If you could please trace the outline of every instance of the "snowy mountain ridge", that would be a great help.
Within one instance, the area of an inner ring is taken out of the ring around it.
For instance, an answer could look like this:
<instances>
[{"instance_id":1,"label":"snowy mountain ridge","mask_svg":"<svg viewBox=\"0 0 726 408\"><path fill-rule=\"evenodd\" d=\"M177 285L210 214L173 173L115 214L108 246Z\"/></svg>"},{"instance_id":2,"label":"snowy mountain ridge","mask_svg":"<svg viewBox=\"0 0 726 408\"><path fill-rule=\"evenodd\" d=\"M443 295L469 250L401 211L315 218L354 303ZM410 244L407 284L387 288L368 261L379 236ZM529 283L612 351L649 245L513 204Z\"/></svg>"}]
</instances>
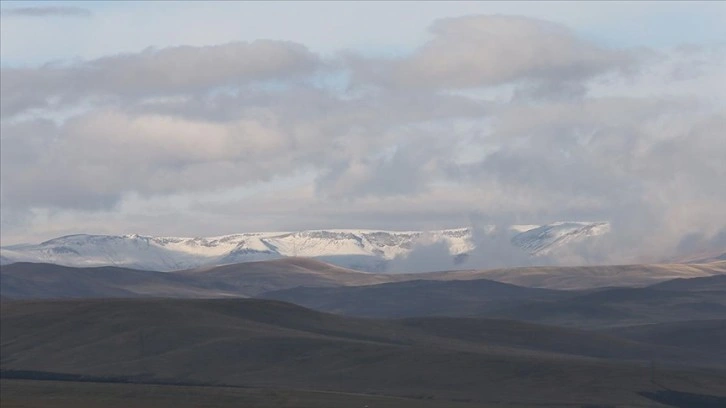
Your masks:
<instances>
[{"instance_id":1,"label":"snowy mountain ridge","mask_svg":"<svg viewBox=\"0 0 726 408\"><path fill-rule=\"evenodd\" d=\"M0 248L3 263L20 262L43 262L71 266L94 266L111 265L150 270L167 271L223 264L264 260L293 256L320 258L342 266L366 269L367 262L361 263L361 259L383 262L406 256L415 246L444 242L452 256L463 255L476 249L473 228L458 228L434 231L396 231L345 229L244 233L210 237L159 237L136 235L70 235L52 239L36 245L17 245ZM532 225L517 225L507 228L512 244L535 256L547 254L559 247L609 232L608 222L559 222L542 226ZM481 229L487 233L493 233L494 226Z\"/></svg>"}]
</instances>

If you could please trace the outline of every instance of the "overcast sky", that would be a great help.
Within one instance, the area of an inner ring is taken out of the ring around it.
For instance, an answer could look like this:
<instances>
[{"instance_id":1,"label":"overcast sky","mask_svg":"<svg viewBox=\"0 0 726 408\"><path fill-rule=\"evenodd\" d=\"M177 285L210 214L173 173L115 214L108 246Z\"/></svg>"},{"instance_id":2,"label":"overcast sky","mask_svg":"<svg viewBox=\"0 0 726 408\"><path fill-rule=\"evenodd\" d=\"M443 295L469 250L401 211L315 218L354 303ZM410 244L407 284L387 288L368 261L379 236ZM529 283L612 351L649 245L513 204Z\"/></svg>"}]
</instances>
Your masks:
<instances>
[{"instance_id":1,"label":"overcast sky","mask_svg":"<svg viewBox=\"0 0 726 408\"><path fill-rule=\"evenodd\" d=\"M469 225L473 222L539 224L562 220L611 220L619 248L654 256L700 245L721 245L726 232L726 2L537 2L481 3L389 2L344 3L126 2L3 2L1 18L1 173L2 245L36 241L72 233L91 233L202 236L239 232L334 228L434 229Z\"/></svg>"}]
</instances>

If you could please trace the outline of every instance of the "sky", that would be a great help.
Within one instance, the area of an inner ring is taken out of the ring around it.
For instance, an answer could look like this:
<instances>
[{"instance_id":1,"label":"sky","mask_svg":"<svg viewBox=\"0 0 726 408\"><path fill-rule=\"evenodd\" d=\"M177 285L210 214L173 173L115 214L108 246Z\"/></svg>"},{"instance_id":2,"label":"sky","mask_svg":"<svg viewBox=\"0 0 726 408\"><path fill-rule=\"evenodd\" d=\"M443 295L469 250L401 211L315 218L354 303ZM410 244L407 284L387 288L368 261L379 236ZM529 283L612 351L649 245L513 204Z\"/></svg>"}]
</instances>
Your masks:
<instances>
[{"instance_id":1,"label":"sky","mask_svg":"<svg viewBox=\"0 0 726 408\"><path fill-rule=\"evenodd\" d=\"M487 224L539 224L568 220L603 220L612 222L613 234L596 250L612 262L650 259L726 245L726 2L168 2L3 2L0 17L0 208L2 245L37 241L74 233L206 236L239 232L339 228L425 230Z\"/></svg>"}]
</instances>

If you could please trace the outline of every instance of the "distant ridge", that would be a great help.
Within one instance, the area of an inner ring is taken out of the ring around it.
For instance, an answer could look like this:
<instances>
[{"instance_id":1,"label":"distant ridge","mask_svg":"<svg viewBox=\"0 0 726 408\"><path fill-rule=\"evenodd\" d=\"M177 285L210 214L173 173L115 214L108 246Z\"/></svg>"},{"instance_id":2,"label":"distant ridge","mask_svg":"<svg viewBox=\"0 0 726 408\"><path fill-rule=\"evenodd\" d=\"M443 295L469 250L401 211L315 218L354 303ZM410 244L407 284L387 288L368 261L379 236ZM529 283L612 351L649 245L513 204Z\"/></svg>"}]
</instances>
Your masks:
<instances>
[{"instance_id":1,"label":"distant ridge","mask_svg":"<svg viewBox=\"0 0 726 408\"><path fill-rule=\"evenodd\" d=\"M453 258L475 250L474 231L469 227L433 231L399 231L338 229L289 232L267 232L234 234L214 237L159 237L136 235L91 235L81 234L59 237L37 244L14 245L1 248L0 261L4 264L15 262L39 262L70 266L119 266L145 270L166 271L292 257L304 257L321 259L341 266L368 271L379 271L385 268L385 263L398 257L406 257L416 246L444 242ZM515 225L508 228L507 234L513 246L534 256L548 254L557 249L610 231L607 222L558 222L542 226L530 225ZM485 227L483 231L493 231L493 227Z\"/></svg>"},{"instance_id":2,"label":"distant ridge","mask_svg":"<svg viewBox=\"0 0 726 408\"><path fill-rule=\"evenodd\" d=\"M566 267L539 267L484 270L470 270L407 274L391 274L363 272L340 267L314 259L290 257L272 260L203 267L171 272L146 271L109 266L80 268L44 263L13 263L0 267L0 295L5 299L32 299L126 297L218 298L255 296L263 293L303 287L312 288L328 288L362 286L411 281L398 287L418 290L427 287L431 281L458 281L446 285L467 290L482 284L483 280L494 281L489 286L501 288L513 285L549 289L585 289L616 286L645 286L672 279L704 277L726 274L726 262L698 265L645 265ZM716 286L723 279L715 277L694 283L685 280L685 285ZM370 289L360 288L353 291L357 293L365 292ZM480 281L470 284L466 281Z\"/></svg>"},{"instance_id":3,"label":"distant ridge","mask_svg":"<svg viewBox=\"0 0 726 408\"><path fill-rule=\"evenodd\" d=\"M175 298L216 298L252 296L265 291L285 289L304 285L321 287L374 284L394 280L396 275L379 275L349 270L311 259L295 258L286 258L270 261L245 263L172 272L154 272L115 267L97 267L81 268L41 263L17 263L1 266L0 273L3 282L0 287L2 298L21 299L102 298L162 297Z\"/></svg>"}]
</instances>

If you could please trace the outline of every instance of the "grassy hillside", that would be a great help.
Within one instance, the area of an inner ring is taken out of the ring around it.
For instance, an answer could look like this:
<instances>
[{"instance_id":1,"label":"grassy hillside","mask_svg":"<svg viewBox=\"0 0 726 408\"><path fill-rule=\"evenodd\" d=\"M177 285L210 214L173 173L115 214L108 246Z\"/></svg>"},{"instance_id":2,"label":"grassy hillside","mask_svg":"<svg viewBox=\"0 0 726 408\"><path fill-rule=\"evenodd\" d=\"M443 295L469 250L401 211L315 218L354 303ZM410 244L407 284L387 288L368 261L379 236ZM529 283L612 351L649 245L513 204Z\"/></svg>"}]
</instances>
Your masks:
<instances>
[{"instance_id":1,"label":"grassy hillside","mask_svg":"<svg viewBox=\"0 0 726 408\"><path fill-rule=\"evenodd\" d=\"M237 264L171 273L147 271L113 267L75 268L50 264L22 263L3 265L0 271L1 282L0 295L4 298L22 299L83 298L165 297L188 298L243 297L257 294L263 291L295 287L300 285L315 286L335 286L373 284L393 280L397 278L348 270L317 261L299 258L289 258L278 260Z\"/></svg>"},{"instance_id":2,"label":"grassy hillside","mask_svg":"<svg viewBox=\"0 0 726 408\"><path fill-rule=\"evenodd\" d=\"M455 400L492 404L501 401L519 404L651 404L650 400L638 393L668 389L701 394L724 394L722 384L726 382L726 368L698 368L684 364L700 364L708 355L675 347L654 345L600 334L514 322L446 319L393 321L349 318L316 312L286 303L246 299L226 300L172 300L128 299L116 300L36 302L9 302L3 303L0 360L3 371L18 370L78 374L90 377L112 377L131 382L171 382L185 384L223 385L378 394L418 399ZM658 360L657 385L651 382L649 359Z\"/></svg>"},{"instance_id":3,"label":"grassy hillside","mask_svg":"<svg viewBox=\"0 0 726 408\"><path fill-rule=\"evenodd\" d=\"M410 281L357 287L317 288L296 288L262 294L260 297L287 301L318 310L355 316L400 318L422 316L492 317L588 328L635 325L685 320L726 319L726 290L722 290L722 275L704 278L680 279L644 288L609 288L594 290L562 291L528 288L486 280L454 281Z\"/></svg>"},{"instance_id":4,"label":"grassy hillside","mask_svg":"<svg viewBox=\"0 0 726 408\"><path fill-rule=\"evenodd\" d=\"M712 355L714 359L726 359L726 319L719 319L715 320L693 321L681 321L677 322L634 326L611 329L607 332L620 337L659 345L704 351Z\"/></svg>"},{"instance_id":5,"label":"grassy hillside","mask_svg":"<svg viewBox=\"0 0 726 408\"><path fill-rule=\"evenodd\" d=\"M498 310L493 314L500 317L559 325L593 328L636 325L694 320L721 319L726 317L726 291L685 291L661 290L650 288L613 288L578 294L574 297L548 302L532 302Z\"/></svg>"},{"instance_id":6,"label":"grassy hillside","mask_svg":"<svg viewBox=\"0 0 726 408\"><path fill-rule=\"evenodd\" d=\"M263 292L301 286L330 287L356 285L367 285L395 281L403 279L394 275L375 274L356 271L344 268L307 258L285 258L276 260L234 264L186 271L175 272L174 274L194 279L234 290L249 295L255 295Z\"/></svg>"},{"instance_id":7,"label":"grassy hillside","mask_svg":"<svg viewBox=\"0 0 726 408\"><path fill-rule=\"evenodd\" d=\"M229 295L226 291L206 288L193 280L173 274L113 267L76 268L50 264L28 263L16 263L0 267L0 276L2 283L0 289L2 298L24 299L43 298L116 298L150 296L189 297L220 297Z\"/></svg>"},{"instance_id":8,"label":"grassy hillside","mask_svg":"<svg viewBox=\"0 0 726 408\"><path fill-rule=\"evenodd\" d=\"M302 287L265 293L257 297L293 302L313 309L336 313L370 317L454 316L471 316L510 305L516 305L528 300L545 300L571 297L572 293L545 289L527 288L483 279L467 281L446 281L420 280L364 286L328 288L314 288Z\"/></svg>"}]
</instances>

